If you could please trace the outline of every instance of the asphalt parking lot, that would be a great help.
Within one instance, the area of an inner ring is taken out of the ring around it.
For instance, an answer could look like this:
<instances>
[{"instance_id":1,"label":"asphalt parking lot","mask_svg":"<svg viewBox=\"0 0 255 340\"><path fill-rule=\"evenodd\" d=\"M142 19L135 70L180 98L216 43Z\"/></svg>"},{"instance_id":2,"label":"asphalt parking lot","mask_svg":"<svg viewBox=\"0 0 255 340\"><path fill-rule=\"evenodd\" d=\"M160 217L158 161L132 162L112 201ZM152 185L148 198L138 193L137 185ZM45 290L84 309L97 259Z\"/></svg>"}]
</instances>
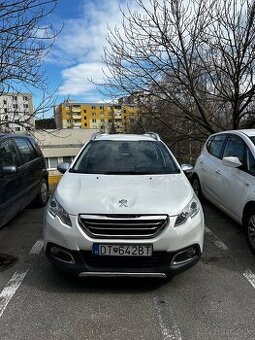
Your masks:
<instances>
[{"instance_id":1,"label":"asphalt parking lot","mask_svg":"<svg viewBox=\"0 0 255 340\"><path fill-rule=\"evenodd\" d=\"M254 312L255 294L255 257L250 253L243 233L238 225L210 204L205 202L204 207L207 228L206 229L204 253L199 263L194 267L168 281L151 279L72 279L55 272L45 258L42 249L42 224L43 210L27 209L19 215L4 228L0 230L0 253L13 256L13 261L0 269L0 340L30 340L113 339L162 339L171 340L226 339L247 340L255 339L255 316Z\"/></svg>"}]
</instances>

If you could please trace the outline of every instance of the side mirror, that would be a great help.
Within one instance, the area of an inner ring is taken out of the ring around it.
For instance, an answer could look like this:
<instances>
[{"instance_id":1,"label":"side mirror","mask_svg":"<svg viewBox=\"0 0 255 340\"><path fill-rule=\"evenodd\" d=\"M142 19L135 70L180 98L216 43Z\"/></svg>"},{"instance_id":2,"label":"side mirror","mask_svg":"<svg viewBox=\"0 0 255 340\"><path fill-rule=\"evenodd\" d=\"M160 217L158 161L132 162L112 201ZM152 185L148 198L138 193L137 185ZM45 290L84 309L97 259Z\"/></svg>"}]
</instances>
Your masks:
<instances>
[{"instance_id":1,"label":"side mirror","mask_svg":"<svg viewBox=\"0 0 255 340\"><path fill-rule=\"evenodd\" d=\"M234 157L230 156L232 157L224 157L222 160L223 165L230 167L237 168L241 166L242 164L239 159L238 157Z\"/></svg>"},{"instance_id":2,"label":"side mirror","mask_svg":"<svg viewBox=\"0 0 255 340\"><path fill-rule=\"evenodd\" d=\"M181 167L182 171L186 174L190 174L192 173L194 169L192 165L188 164L182 164Z\"/></svg>"},{"instance_id":3,"label":"side mirror","mask_svg":"<svg viewBox=\"0 0 255 340\"><path fill-rule=\"evenodd\" d=\"M17 173L18 170L16 165L12 166L3 166L0 171L2 175L3 174L12 174Z\"/></svg>"},{"instance_id":4,"label":"side mirror","mask_svg":"<svg viewBox=\"0 0 255 340\"><path fill-rule=\"evenodd\" d=\"M62 163L57 166L57 170L61 173L63 174L69 169L70 165L70 163L64 163L66 162Z\"/></svg>"}]
</instances>

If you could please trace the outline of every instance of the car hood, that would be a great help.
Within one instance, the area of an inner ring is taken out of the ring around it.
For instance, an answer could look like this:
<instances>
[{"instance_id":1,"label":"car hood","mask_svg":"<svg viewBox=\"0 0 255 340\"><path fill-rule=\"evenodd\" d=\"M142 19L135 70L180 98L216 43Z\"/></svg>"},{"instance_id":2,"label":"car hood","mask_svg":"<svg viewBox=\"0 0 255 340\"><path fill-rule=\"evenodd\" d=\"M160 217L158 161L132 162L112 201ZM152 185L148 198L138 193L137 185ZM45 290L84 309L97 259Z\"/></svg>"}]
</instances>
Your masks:
<instances>
[{"instance_id":1,"label":"car hood","mask_svg":"<svg viewBox=\"0 0 255 340\"><path fill-rule=\"evenodd\" d=\"M103 175L81 174L66 173L61 180L55 191L55 197L68 213L72 215L85 214L161 214L176 215L180 213L193 197L193 190L189 182L184 174L156 175Z\"/></svg>"}]
</instances>

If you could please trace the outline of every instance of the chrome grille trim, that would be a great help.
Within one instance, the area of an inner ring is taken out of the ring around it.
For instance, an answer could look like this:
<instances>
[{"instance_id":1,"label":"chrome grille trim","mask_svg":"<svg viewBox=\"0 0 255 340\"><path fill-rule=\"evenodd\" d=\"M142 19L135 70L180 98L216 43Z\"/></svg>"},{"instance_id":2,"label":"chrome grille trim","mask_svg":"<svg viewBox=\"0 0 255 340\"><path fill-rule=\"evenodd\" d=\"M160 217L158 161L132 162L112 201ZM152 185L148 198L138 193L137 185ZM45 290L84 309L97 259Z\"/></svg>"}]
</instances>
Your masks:
<instances>
[{"instance_id":1,"label":"chrome grille trim","mask_svg":"<svg viewBox=\"0 0 255 340\"><path fill-rule=\"evenodd\" d=\"M138 238L152 238L156 236L166 225L169 219L167 215L132 215L111 215L83 215L79 215L79 224L86 234L91 237L96 238L123 238L127 239Z\"/></svg>"}]
</instances>

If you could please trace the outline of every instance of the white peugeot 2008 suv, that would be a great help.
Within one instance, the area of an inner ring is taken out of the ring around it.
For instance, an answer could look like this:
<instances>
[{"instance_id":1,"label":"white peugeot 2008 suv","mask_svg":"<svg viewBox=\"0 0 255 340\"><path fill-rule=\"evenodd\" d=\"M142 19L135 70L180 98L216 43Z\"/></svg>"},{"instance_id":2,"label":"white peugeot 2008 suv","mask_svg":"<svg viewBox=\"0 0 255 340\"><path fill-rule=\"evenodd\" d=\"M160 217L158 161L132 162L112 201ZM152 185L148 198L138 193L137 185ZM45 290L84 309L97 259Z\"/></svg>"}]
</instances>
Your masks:
<instances>
[{"instance_id":1,"label":"white peugeot 2008 suv","mask_svg":"<svg viewBox=\"0 0 255 340\"><path fill-rule=\"evenodd\" d=\"M248 130L240 130L226 131L212 135L209 137L204 146L201 153L196 162L192 179L193 187L197 195L202 195L222 210L239 223L245 227L248 243L251 250L255 255L255 128Z\"/></svg>"},{"instance_id":2,"label":"white peugeot 2008 suv","mask_svg":"<svg viewBox=\"0 0 255 340\"><path fill-rule=\"evenodd\" d=\"M96 134L82 149L72 164L62 163L58 168L64 175L48 203L44 224L44 244L46 255L50 262L61 269L67 270L81 277L88 276L145 276L166 277L186 269L198 261L202 253L204 236L204 217L200 203L183 171L168 148L154 132L143 135L124 135ZM190 169L185 165L186 170Z\"/></svg>"}]
</instances>

